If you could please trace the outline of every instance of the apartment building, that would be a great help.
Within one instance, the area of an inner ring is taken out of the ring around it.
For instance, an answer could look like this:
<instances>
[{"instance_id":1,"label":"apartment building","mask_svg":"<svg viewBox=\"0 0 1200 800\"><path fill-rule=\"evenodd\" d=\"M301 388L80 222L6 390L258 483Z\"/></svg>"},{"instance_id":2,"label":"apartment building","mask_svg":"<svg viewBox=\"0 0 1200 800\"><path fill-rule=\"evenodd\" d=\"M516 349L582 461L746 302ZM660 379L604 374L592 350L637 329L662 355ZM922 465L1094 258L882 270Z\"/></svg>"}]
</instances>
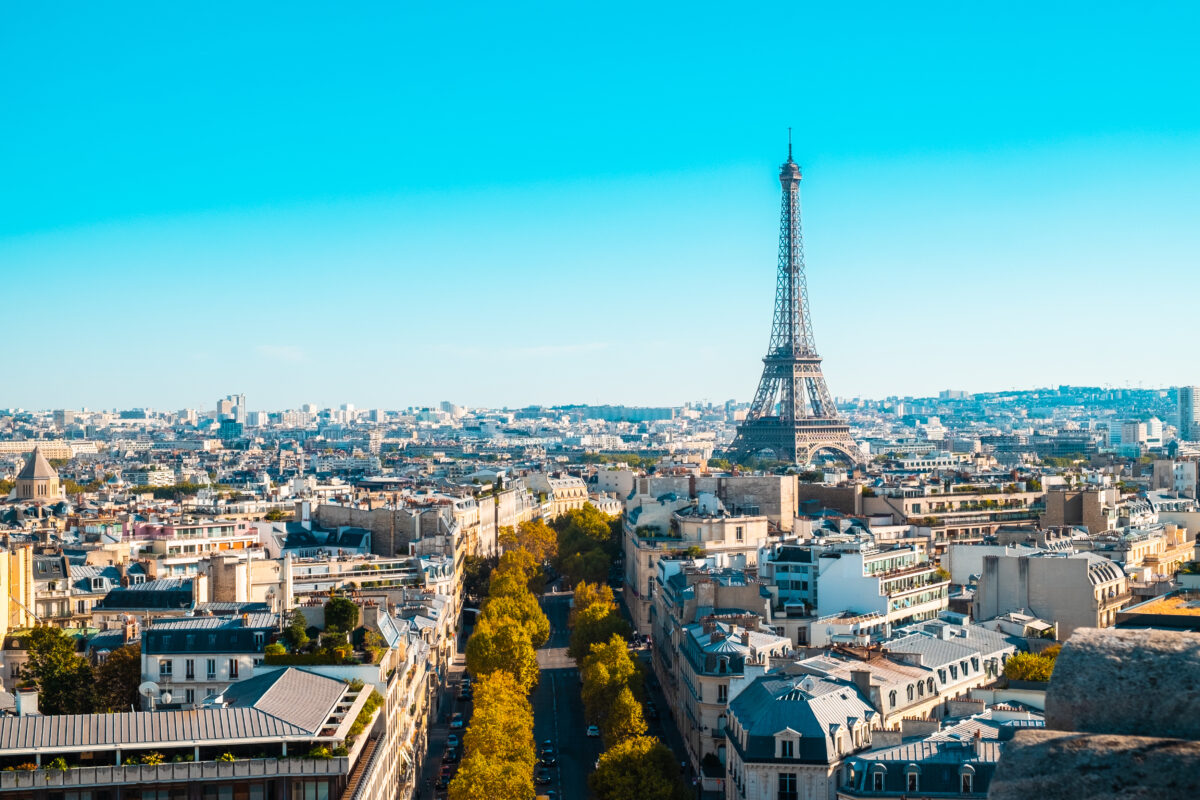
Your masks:
<instances>
[{"instance_id":1,"label":"apartment building","mask_svg":"<svg viewBox=\"0 0 1200 800\"><path fill-rule=\"evenodd\" d=\"M221 693L232 683L252 678L263 662L265 647L279 634L280 616L270 613L253 613L226 618L210 616L158 620L142 630L142 680L157 683L159 695L150 699L160 709L187 709Z\"/></svg>"}]
</instances>

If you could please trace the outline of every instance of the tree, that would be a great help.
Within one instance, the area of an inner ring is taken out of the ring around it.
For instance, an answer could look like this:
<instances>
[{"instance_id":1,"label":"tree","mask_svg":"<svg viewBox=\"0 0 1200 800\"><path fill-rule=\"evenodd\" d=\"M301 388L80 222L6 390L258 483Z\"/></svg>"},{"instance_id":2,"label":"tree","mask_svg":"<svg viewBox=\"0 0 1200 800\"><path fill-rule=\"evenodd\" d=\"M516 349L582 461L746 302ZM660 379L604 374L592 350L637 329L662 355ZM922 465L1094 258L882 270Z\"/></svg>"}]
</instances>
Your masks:
<instances>
[{"instance_id":1,"label":"tree","mask_svg":"<svg viewBox=\"0 0 1200 800\"><path fill-rule=\"evenodd\" d=\"M294 652L308 645L309 641L306 628L306 620L302 611L298 609L293 612L288 626L283 632L282 637L285 642Z\"/></svg>"},{"instance_id":2,"label":"tree","mask_svg":"<svg viewBox=\"0 0 1200 800\"><path fill-rule=\"evenodd\" d=\"M267 521L283 521L288 519L293 516L293 515L281 509L272 509L265 514L264 519Z\"/></svg>"},{"instance_id":3,"label":"tree","mask_svg":"<svg viewBox=\"0 0 1200 800\"><path fill-rule=\"evenodd\" d=\"M541 562L535 559L529 551L522 549L517 549L503 553L492 576L488 592L491 595L516 591L517 586L523 587L521 591L540 593L544 587L544 570ZM515 582L497 583L497 579L503 576L510 576Z\"/></svg>"},{"instance_id":4,"label":"tree","mask_svg":"<svg viewBox=\"0 0 1200 800\"><path fill-rule=\"evenodd\" d=\"M524 627L506 620L495 623L486 619L480 619L473 634L468 642L466 655L467 667L472 674L482 677L498 670L507 671L527 693L537 685L539 669L535 652L530 635Z\"/></svg>"},{"instance_id":5,"label":"tree","mask_svg":"<svg viewBox=\"0 0 1200 800\"><path fill-rule=\"evenodd\" d=\"M615 534L611 517L589 503L580 508L573 509L555 520L553 526L558 532L558 552L584 551L599 546L611 555L615 555L619 544L619 539Z\"/></svg>"},{"instance_id":6,"label":"tree","mask_svg":"<svg viewBox=\"0 0 1200 800\"><path fill-rule=\"evenodd\" d=\"M325 605L325 627L327 631L349 632L358 626L359 610L356 604L346 597L332 597Z\"/></svg>"},{"instance_id":7,"label":"tree","mask_svg":"<svg viewBox=\"0 0 1200 800\"><path fill-rule=\"evenodd\" d=\"M641 736L617 742L600 756L598 767L589 778L589 785L599 800L686 800L687 795L679 777L678 765L672 752L656 738Z\"/></svg>"},{"instance_id":8,"label":"tree","mask_svg":"<svg viewBox=\"0 0 1200 800\"><path fill-rule=\"evenodd\" d=\"M574 585L582 581L601 583L607 579L610 567L610 559L603 549L595 547L580 551L575 550L564 557L560 556L558 568L568 578L568 582Z\"/></svg>"},{"instance_id":9,"label":"tree","mask_svg":"<svg viewBox=\"0 0 1200 800\"><path fill-rule=\"evenodd\" d=\"M105 712L115 712L128 710L132 707L136 708L139 698L138 688L141 681L141 651L139 645L126 645L110 652L104 662L96 669L95 710Z\"/></svg>"},{"instance_id":10,"label":"tree","mask_svg":"<svg viewBox=\"0 0 1200 800\"><path fill-rule=\"evenodd\" d=\"M621 741L645 735L647 728L641 705L636 699L628 686L624 686L617 694L615 701L606 716L601 730L605 743L610 747Z\"/></svg>"},{"instance_id":11,"label":"tree","mask_svg":"<svg viewBox=\"0 0 1200 800\"><path fill-rule=\"evenodd\" d=\"M7 497L15 487L15 482L10 480L0 480L0 498Z\"/></svg>"},{"instance_id":12,"label":"tree","mask_svg":"<svg viewBox=\"0 0 1200 800\"><path fill-rule=\"evenodd\" d=\"M463 589L465 595L470 598L478 599L488 594L490 574L498 567L498 558L491 556L468 555L464 560Z\"/></svg>"},{"instance_id":13,"label":"tree","mask_svg":"<svg viewBox=\"0 0 1200 800\"><path fill-rule=\"evenodd\" d=\"M1010 680L1038 682L1048 682L1051 678L1061 646L1055 645L1038 654L1030 653L1018 653L1010 657L1005 665L1004 676Z\"/></svg>"},{"instance_id":14,"label":"tree","mask_svg":"<svg viewBox=\"0 0 1200 800\"><path fill-rule=\"evenodd\" d=\"M95 679L91 665L75 651L74 641L57 628L39 627L32 630L26 638L28 660L23 669L23 677L39 691L39 708L45 715L90 713L94 706Z\"/></svg>"},{"instance_id":15,"label":"tree","mask_svg":"<svg viewBox=\"0 0 1200 800\"><path fill-rule=\"evenodd\" d=\"M482 798L493 798L497 800L531 800L535 797L532 770L525 770L515 764L498 762L480 758L470 757L464 761L450 784L449 791L449 800L478 800Z\"/></svg>"},{"instance_id":16,"label":"tree","mask_svg":"<svg viewBox=\"0 0 1200 800\"><path fill-rule=\"evenodd\" d=\"M618 635L614 635L604 642L591 645L589 654L581 661L580 674L583 685L582 696L588 718L604 730L608 724L608 719L615 709L619 695L628 688L633 699L643 696L643 677L640 667L629 654L625 641Z\"/></svg>"},{"instance_id":17,"label":"tree","mask_svg":"<svg viewBox=\"0 0 1200 800\"><path fill-rule=\"evenodd\" d=\"M613 590L606 584L582 581L575 586L574 593L574 603L570 613L569 625L573 626L577 615L582 610L594 604L601 604L610 609L615 607Z\"/></svg>"},{"instance_id":18,"label":"tree","mask_svg":"<svg viewBox=\"0 0 1200 800\"><path fill-rule=\"evenodd\" d=\"M498 540L501 547L506 551L520 548L527 550L538 564L551 560L557 552L558 542L558 534L542 520L523 521L517 528L506 526L500 529Z\"/></svg>"},{"instance_id":19,"label":"tree","mask_svg":"<svg viewBox=\"0 0 1200 800\"><path fill-rule=\"evenodd\" d=\"M532 645L536 649L545 645L548 640L550 632L550 623L537 600L532 594L526 592L519 594L505 594L488 599L483 607L481 618L487 618L490 623L498 623L502 620L510 624L514 622L524 627L530 635Z\"/></svg>"},{"instance_id":20,"label":"tree","mask_svg":"<svg viewBox=\"0 0 1200 800\"><path fill-rule=\"evenodd\" d=\"M616 635L624 639L630 635L629 625L612 609L600 604L593 604L578 614L568 649L569 656L580 662L591 650L593 644L609 642L612 636Z\"/></svg>"},{"instance_id":21,"label":"tree","mask_svg":"<svg viewBox=\"0 0 1200 800\"><path fill-rule=\"evenodd\" d=\"M476 686L472 719L464 736L464 748L471 756L500 761L516 761L532 771L536 760L533 737L533 717L531 705L521 686L507 672L498 671L480 678Z\"/></svg>"}]
</instances>

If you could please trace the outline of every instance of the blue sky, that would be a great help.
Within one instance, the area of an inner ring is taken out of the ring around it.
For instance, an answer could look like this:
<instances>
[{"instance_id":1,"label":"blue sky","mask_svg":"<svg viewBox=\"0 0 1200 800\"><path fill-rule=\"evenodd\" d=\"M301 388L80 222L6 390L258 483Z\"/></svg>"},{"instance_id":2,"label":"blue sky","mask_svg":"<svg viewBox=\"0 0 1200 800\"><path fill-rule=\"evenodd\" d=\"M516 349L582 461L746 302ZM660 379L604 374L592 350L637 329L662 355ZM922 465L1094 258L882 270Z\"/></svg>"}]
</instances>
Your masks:
<instances>
[{"instance_id":1,"label":"blue sky","mask_svg":"<svg viewBox=\"0 0 1200 800\"><path fill-rule=\"evenodd\" d=\"M1195 354L1200 238L1200 14L1194 4L1061 3L653 4L214 4L9 4L0 10L0 287L7 333L0 407L210 407L225 393L246 392L251 408L295 407L304 402L396 407L447 400L488 405L569 402L678 403L752 396L768 338L776 256L779 166L792 125L802 184L809 283L817 345L834 395L875 397L1072 383L1148 386L1200 382Z\"/></svg>"}]
</instances>

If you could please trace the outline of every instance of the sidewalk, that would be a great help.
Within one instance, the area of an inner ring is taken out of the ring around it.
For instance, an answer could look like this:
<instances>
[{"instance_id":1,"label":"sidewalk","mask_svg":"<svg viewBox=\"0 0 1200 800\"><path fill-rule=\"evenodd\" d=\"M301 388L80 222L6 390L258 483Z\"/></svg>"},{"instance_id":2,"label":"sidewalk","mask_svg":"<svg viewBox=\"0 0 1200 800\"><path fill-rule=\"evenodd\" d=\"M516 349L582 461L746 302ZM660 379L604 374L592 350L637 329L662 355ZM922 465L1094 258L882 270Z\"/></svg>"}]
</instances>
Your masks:
<instances>
[{"instance_id":1,"label":"sidewalk","mask_svg":"<svg viewBox=\"0 0 1200 800\"><path fill-rule=\"evenodd\" d=\"M428 732L428 751L420 771L415 796L421 800L446 797L446 790L435 790L434 785L442 766L441 758L445 750L445 743L450 732L449 722L456 706L456 698L462 674L465 670L465 654L461 653L455 657L449 669L446 689L438 694L436 711L431 716L430 728ZM462 730L457 731L461 739Z\"/></svg>"}]
</instances>

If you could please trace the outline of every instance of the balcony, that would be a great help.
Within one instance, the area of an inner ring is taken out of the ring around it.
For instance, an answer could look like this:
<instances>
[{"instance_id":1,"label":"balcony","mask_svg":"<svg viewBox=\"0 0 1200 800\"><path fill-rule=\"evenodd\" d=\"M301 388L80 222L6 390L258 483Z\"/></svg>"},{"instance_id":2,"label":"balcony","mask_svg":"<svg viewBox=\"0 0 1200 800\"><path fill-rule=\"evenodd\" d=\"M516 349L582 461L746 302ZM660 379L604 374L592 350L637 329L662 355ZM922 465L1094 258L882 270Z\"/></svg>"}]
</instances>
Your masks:
<instances>
[{"instance_id":1,"label":"balcony","mask_svg":"<svg viewBox=\"0 0 1200 800\"><path fill-rule=\"evenodd\" d=\"M149 784L164 782L193 783L229 780L241 778L308 776L319 775L331 776L344 775L349 771L350 759L344 757L328 759L249 759L230 762L198 762L170 763L154 766L145 765L82 767L65 770L0 771L0 791L56 787L80 787Z\"/></svg>"}]
</instances>

